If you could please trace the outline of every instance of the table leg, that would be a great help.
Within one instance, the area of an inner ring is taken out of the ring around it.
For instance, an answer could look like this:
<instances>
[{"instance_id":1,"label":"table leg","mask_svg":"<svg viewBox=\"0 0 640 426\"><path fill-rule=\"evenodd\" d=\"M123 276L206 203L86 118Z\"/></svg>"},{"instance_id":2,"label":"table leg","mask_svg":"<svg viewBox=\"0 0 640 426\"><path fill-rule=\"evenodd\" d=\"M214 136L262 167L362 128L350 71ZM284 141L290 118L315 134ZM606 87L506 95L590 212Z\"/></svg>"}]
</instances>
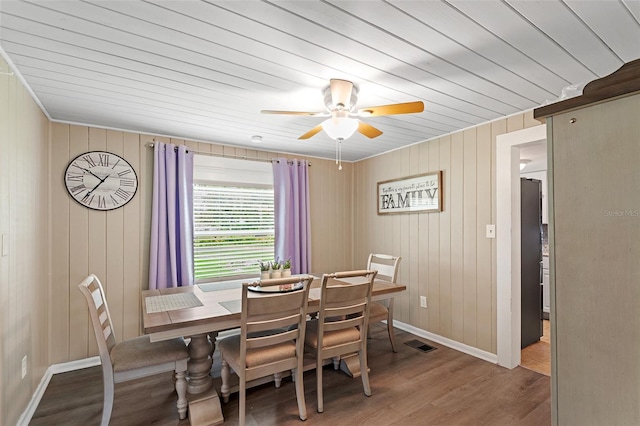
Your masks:
<instances>
[{"instance_id":1,"label":"table leg","mask_svg":"<svg viewBox=\"0 0 640 426\"><path fill-rule=\"evenodd\" d=\"M212 354L215 349L215 337L218 333L210 333L211 337L211 342L207 334L190 335L191 340L188 346L190 356L188 366L189 379L187 388L189 405L189 418L191 426L200 425L215 425L223 423L224 420L219 399L217 392L213 387L213 382L210 372L212 364Z\"/></svg>"},{"instance_id":2,"label":"table leg","mask_svg":"<svg viewBox=\"0 0 640 426\"><path fill-rule=\"evenodd\" d=\"M351 354L347 355L341 357L340 362L340 370L346 373L350 376L354 378L360 377L361 373L360 368L359 358L356 352L355 354Z\"/></svg>"},{"instance_id":3,"label":"table leg","mask_svg":"<svg viewBox=\"0 0 640 426\"><path fill-rule=\"evenodd\" d=\"M213 382L210 375L210 371L212 364L211 353L212 344L209 340L207 334L200 334L191 336L191 340L188 346L189 354L188 370L189 374L188 383L188 393L193 394L197 394L205 392L212 386Z\"/></svg>"},{"instance_id":4,"label":"table leg","mask_svg":"<svg viewBox=\"0 0 640 426\"><path fill-rule=\"evenodd\" d=\"M361 368L358 353L355 353L342 356L340 360L340 370L344 372L353 378L357 378L361 376ZM366 371L370 372L370 368Z\"/></svg>"}]
</instances>

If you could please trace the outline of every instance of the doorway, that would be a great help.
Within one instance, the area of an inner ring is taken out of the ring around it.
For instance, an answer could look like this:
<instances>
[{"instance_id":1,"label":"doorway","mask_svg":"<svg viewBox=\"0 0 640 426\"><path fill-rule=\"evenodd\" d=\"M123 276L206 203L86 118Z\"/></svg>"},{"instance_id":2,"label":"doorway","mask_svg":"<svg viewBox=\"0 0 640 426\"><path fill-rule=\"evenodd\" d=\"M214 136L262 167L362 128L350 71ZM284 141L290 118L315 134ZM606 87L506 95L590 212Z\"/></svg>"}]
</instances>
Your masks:
<instances>
[{"instance_id":1,"label":"doorway","mask_svg":"<svg viewBox=\"0 0 640 426\"><path fill-rule=\"evenodd\" d=\"M496 140L496 204L497 210L496 225L497 265L497 357L499 365L512 369L521 364L521 279L520 275L521 271L520 259L521 255L520 196L520 149L546 141L546 125L542 125L498 136Z\"/></svg>"},{"instance_id":2,"label":"doorway","mask_svg":"<svg viewBox=\"0 0 640 426\"><path fill-rule=\"evenodd\" d=\"M550 324L549 320L550 310L548 240L547 163L547 146L546 141L530 143L520 148L520 178L528 179L530 187L533 182L539 182L539 190L533 192L529 201L532 205L522 212L523 221L528 213L531 226L527 234L523 222L522 226L522 256L526 253L530 256L529 261L522 264L523 279L522 308L522 330L530 332L528 336L521 335L522 343L524 347L521 351L521 366L545 375L550 376L550 361L551 357L550 338ZM524 297L528 297L532 303L526 305ZM521 206L524 206L525 197L523 193ZM525 288L529 289L529 294L525 296ZM524 238L525 234L529 236L528 241ZM525 322L526 311L529 313ZM525 271L525 264L529 270Z\"/></svg>"}]
</instances>

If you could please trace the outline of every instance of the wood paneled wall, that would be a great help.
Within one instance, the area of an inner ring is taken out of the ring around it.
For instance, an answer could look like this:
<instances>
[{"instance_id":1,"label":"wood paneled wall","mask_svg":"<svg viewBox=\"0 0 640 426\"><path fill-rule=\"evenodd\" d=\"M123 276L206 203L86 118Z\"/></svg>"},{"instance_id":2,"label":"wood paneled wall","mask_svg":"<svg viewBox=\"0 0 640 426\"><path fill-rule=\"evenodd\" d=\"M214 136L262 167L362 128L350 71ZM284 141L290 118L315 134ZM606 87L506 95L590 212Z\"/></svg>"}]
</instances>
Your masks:
<instances>
[{"instance_id":1,"label":"wood paneled wall","mask_svg":"<svg viewBox=\"0 0 640 426\"><path fill-rule=\"evenodd\" d=\"M48 121L22 85L15 76L0 74L0 233L4 241L4 252L0 249L0 424L7 425L16 424L48 366L47 360L49 297L49 199L48 188L49 171L48 156L49 151ZM27 374L25 378L21 378L23 356L27 356ZM9 65L0 58L0 71L7 73Z\"/></svg>"},{"instance_id":2,"label":"wood paneled wall","mask_svg":"<svg viewBox=\"0 0 640 426\"><path fill-rule=\"evenodd\" d=\"M530 111L455 133L359 162L354 164L354 268L365 267L369 252L384 253L402 256L398 281L408 286L408 291L397 299L394 313L398 320L424 330L495 354L497 350L496 333L496 240L485 238L485 225L495 223L495 141L497 135L539 125ZM438 213L425 213L376 215L377 182L438 170L443 170L443 211ZM419 296L427 296L427 309L420 308Z\"/></svg>"},{"instance_id":3,"label":"wood paneled wall","mask_svg":"<svg viewBox=\"0 0 640 426\"><path fill-rule=\"evenodd\" d=\"M89 272L98 275L105 286L107 300L118 340L141 335L140 291L148 287L148 260L153 150L147 145L155 139L148 135L109 130L58 123L52 123L52 158L51 165L52 221L53 233L51 253L53 257L52 322L50 354L50 364L79 359L97 354L97 349L90 325L86 304L76 286ZM310 181L313 238L312 245L312 264L316 270L329 270L348 269L352 262L351 235L352 205L351 200L352 164L344 164L342 173L338 171L333 161L311 158ZM72 200L65 190L62 177L68 162L79 154L89 150L106 150L122 156L130 162L138 174L139 182L138 192L131 202L122 208L107 212L89 210ZM291 159L295 156L205 143L156 137L157 141L185 145L198 152L262 158L286 157Z\"/></svg>"}]
</instances>

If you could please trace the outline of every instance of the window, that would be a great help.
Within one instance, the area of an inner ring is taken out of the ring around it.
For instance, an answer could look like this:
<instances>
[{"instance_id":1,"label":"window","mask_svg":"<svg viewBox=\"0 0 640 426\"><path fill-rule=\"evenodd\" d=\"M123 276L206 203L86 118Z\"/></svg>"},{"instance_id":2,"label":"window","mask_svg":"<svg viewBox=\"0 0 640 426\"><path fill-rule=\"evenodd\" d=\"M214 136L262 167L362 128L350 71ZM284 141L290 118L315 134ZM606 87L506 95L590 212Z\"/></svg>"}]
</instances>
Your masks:
<instances>
[{"instance_id":1,"label":"window","mask_svg":"<svg viewBox=\"0 0 640 426\"><path fill-rule=\"evenodd\" d=\"M253 161L225 159L207 156L194 156L194 270L196 282L252 276L258 275L257 260L274 259L274 206L271 164Z\"/></svg>"}]
</instances>

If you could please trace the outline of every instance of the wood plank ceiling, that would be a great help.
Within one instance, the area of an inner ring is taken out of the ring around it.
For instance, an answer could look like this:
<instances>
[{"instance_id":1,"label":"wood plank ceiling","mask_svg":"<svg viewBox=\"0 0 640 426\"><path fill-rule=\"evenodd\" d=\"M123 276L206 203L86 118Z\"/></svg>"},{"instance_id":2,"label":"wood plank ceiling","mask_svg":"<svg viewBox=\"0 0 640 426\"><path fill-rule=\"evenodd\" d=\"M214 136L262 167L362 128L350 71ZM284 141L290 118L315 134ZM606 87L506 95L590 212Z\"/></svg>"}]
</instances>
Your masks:
<instances>
[{"instance_id":1,"label":"wood plank ceiling","mask_svg":"<svg viewBox=\"0 0 640 426\"><path fill-rule=\"evenodd\" d=\"M29 86L52 120L86 124L259 149L333 158L336 145L322 132L304 142L296 139L324 119L317 117L260 114L261 109L324 111L322 90L332 77L351 80L360 88L356 108L417 100L425 101L424 113L362 119L385 133L372 141L358 133L343 143L343 160L354 161L554 101L568 85L583 84L613 72L625 62L640 58L640 0L414 1L27 1L1 0L0 5L0 45L5 58ZM260 146L250 142L252 134L264 137Z\"/></svg>"}]
</instances>

